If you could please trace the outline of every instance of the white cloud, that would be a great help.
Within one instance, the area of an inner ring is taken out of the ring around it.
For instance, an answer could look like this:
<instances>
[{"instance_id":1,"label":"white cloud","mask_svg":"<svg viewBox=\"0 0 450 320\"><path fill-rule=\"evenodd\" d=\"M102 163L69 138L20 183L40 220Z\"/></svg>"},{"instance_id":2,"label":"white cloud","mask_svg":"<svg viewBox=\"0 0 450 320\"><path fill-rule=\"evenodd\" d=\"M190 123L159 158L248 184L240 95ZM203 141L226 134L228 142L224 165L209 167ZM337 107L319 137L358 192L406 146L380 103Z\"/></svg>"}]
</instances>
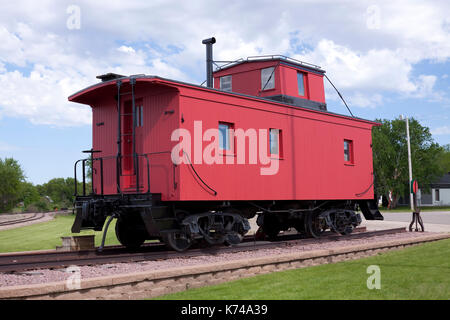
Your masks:
<instances>
[{"instance_id":1,"label":"white cloud","mask_svg":"<svg viewBox=\"0 0 450 320\"><path fill-rule=\"evenodd\" d=\"M0 152L6 152L15 151L19 149L17 146L14 146L10 144L3 141L0 141Z\"/></svg>"},{"instance_id":2,"label":"white cloud","mask_svg":"<svg viewBox=\"0 0 450 320\"><path fill-rule=\"evenodd\" d=\"M260 54L286 54L320 65L327 70L327 74L353 105L364 107L375 107L385 102L384 93L395 94L408 98L439 100L445 94L436 91L437 76L430 74L414 75L415 64L425 60L444 62L450 57L450 19L446 16L450 9L450 3L443 1L417 3L405 1L377 1L379 23L376 28L368 28L368 9L374 1L346 2L344 6L330 0L304 1L281 0L275 5L270 1L261 1L256 7L253 2L229 1L225 7L221 1L180 2L176 1L79 1L82 22L80 30L67 30L66 25L68 1L47 1L39 2L20 0L14 3L3 4L0 15L0 113L26 118L35 123L58 125L82 125L90 122L90 109L67 101L67 96L97 81L94 76L107 72L126 74L146 73L196 83L204 80L204 47L200 40L214 35L218 41L213 48L216 60L229 60Z\"/></svg>"},{"instance_id":3,"label":"white cloud","mask_svg":"<svg viewBox=\"0 0 450 320\"><path fill-rule=\"evenodd\" d=\"M352 95L348 98L350 106L366 107L374 108L379 105L383 102L383 98L380 94L366 95L356 92L356 93Z\"/></svg>"},{"instance_id":4,"label":"white cloud","mask_svg":"<svg viewBox=\"0 0 450 320\"><path fill-rule=\"evenodd\" d=\"M416 84L416 88L417 88L414 94L415 97L423 98L424 97L430 97L435 94L434 93L433 88L436 82L437 78L436 76L432 75L420 75L417 80Z\"/></svg>"},{"instance_id":5,"label":"white cloud","mask_svg":"<svg viewBox=\"0 0 450 320\"><path fill-rule=\"evenodd\" d=\"M90 108L75 104L67 101L67 97L83 88L96 82L95 76L107 72L114 72L124 74L152 73L167 77L188 78L183 73L158 59L148 59L145 52L128 46L121 46L115 50L111 48L103 52L103 56L94 57L90 54L76 54L65 46L66 39L62 36L50 33L44 34L38 34L25 24L20 22L13 31L0 29L8 39L13 39L11 47L1 48L3 50L0 60L0 115L7 115L13 117L23 117L36 124L59 126L74 126L91 124L91 113ZM18 70L8 71L1 60L13 65L23 66L31 63L28 74ZM3 54L7 49L18 50L22 58L18 59L13 55ZM16 38L15 33L21 36Z\"/></svg>"},{"instance_id":6,"label":"white cloud","mask_svg":"<svg viewBox=\"0 0 450 320\"><path fill-rule=\"evenodd\" d=\"M325 39L320 41L316 47L312 50L300 55L294 55L295 58L306 61L313 61L326 70L332 81L338 84L340 88L347 88L363 90L382 90L408 93L416 90L416 86L409 80L408 75L412 68L397 52L385 49L362 52L354 51L346 47Z\"/></svg>"},{"instance_id":7,"label":"white cloud","mask_svg":"<svg viewBox=\"0 0 450 320\"><path fill-rule=\"evenodd\" d=\"M2 100L0 103L2 107L1 114L16 117L24 117L28 119L33 123L60 126L68 126L90 124L91 118L91 114L88 107L81 107L67 101L67 96L78 89L76 89L85 85L81 82L74 80L69 75L48 69L38 64L28 77L16 71L0 74L0 96Z\"/></svg>"},{"instance_id":8,"label":"white cloud","mask_svg":"<svg viewBox=\"0 0 450 320\"><path fill-rule=\"evenodd\" d=\"M128 53L135 53L136 51L131 47L126 46L122 46L117 49L119 52Z\"/></svg>"},{"instance_id":9,"label":"white cloud","mask_svg":"<svg viewBox=\"0 0 450 320\"><path fill-rule=\"evenodd\" d=\"M442 126L432 130L431 129L431 133L434 135L450 135L450 126Z\"/></svg>"},{"instance_id":10,"label":"white cloud","mask_svg":"<svg viewBox=\"0 0 450 320\"><path fill-rule=\"evenodd\" d=\"M21 40L14 34L8 31L4 26L0 26L0 60L7 61L10 63L13 63L19 66L24 66L25 62L23 50Z\"/></svg>"},{"instance_id":11,"label":"white cloud","mask_svg":"<svg viewBox=\"0 0 450 320\"><path fill-rule=\"evenodd\" d=\"M397 93L404 97L425 98L436 101L442 99L442 93L434 90L437 77L433 75L420 75L416 77L412 76L413 65L402 54L400 50L393 51L388 49L372 50L365 52L358 52L337 44L330 40L321 40L314 49L293 57L306 61L314 61L323 67L329 76L339 89L347 89L351 92L350 99L357 106L364 107L380 105L382 101L381 92Z\"/></svg>"}]
</instances>

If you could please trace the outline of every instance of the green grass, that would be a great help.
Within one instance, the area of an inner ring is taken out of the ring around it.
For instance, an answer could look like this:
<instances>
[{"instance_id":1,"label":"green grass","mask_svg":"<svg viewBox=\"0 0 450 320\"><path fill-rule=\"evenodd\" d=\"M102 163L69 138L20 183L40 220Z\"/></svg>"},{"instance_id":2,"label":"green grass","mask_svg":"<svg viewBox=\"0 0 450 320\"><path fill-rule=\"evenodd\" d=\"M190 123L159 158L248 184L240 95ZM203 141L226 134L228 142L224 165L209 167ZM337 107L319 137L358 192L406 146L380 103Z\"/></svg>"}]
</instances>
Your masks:
<instances>
[{"instance_id":1,"label":"green grass","mask_svg":"<svg viewBox=\"0 0 450 320\"><path fill-rule=\"evenodd\" d=\"M239 300L243 299L258 300L273 300L328 299L332 300L339 299L390 299L450 299L450 239L381 254L376 256L357 260L261 275L213 286L194 289L160 297L157 299L210 300ZM368 290L366 282L370 274L366 274L369 265L376 265L380 267L381 273L381 289Z\"/></svg>"},{"instance_id":2,"label":"green grass","mask_svg":"<svg viewBox=\"0 0 450 320\"><path fill-rule=\"evenodd\" d=\"M34 250L55 249L55 247L62 244L61 237L65 236L88 235L95 234L95 242L97 246L101 244L102 232L84 231L78 234L72 234L71 229L74 219L73 215L66 216L58 215L54 220L47 222L39 223L28 226L12 229L0 231L0 252L30 251ZM119 244L114 232L116 219L110 225L107 235L106 242L107 245L114 245Z\"/></svg>"}]
</instances>

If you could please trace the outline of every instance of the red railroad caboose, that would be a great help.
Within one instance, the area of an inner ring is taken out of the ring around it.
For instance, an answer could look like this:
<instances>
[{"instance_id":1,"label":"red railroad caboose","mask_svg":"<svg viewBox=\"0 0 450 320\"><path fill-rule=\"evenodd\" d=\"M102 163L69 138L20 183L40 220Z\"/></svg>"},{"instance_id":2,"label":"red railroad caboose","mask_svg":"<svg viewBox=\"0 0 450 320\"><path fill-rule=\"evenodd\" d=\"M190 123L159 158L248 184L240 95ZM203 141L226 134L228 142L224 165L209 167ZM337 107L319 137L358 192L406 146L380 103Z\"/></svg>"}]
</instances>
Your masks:
<instances>
[{"instance_id":1,"label":"red railroad caboose","mask_svg":"<svg viewBox=\"0 0 450 320\"><path fill-rule=\"evenodd\" d=\"M316 237L327 228L345 235L361 222L357 209L361 209L367 219L382 219L374 201L371 138L371 129L377 122L327 112L323 82L324 71L316 66L281 56L254 57L236 61L212 72L212 38L204 41L207 46L208 88L154 76L136 75L127 77L114 74L99 76L102 81L69 97L70 101L91 105L93 113L93 144L90 158L78 161L75 166L75 181L77 177L77 164L81 163L83 175L83 191L76 199L77 216L72 231L91 228L102 231L106 218L117 218L116 233L120 242L128 247L137 247L147 239L161 239L176 250L186 250L195 240L203 239L210 243L238 243L249 229L248 219L258 215L258 224L266 235L273 238L282 230L294 227L300 232ZM92 188L87 193L85 167L89 159L92 166Z\"/></svg>"}]
</instances>

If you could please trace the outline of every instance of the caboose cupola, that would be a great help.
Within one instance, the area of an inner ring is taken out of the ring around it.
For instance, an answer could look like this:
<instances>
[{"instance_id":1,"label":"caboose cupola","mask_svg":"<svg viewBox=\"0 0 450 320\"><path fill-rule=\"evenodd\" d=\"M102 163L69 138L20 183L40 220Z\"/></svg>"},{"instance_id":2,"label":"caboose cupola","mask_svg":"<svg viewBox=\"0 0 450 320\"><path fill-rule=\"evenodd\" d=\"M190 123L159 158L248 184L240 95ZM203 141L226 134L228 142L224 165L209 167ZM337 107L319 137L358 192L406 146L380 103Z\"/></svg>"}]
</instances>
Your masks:
<instances>
[{"instance_id":1,"label":"caboose cupola","mask_svg":"<svg viewBox=\"0 0 450 320\"><path fill-rule=\"evenodd\" d=\"M323 77L326 72L318 66L307 63L280 55L272 55L270 56L258 56L241 59L221 67L214 72L214 88L226 91L266 98L303 107L327 111L324 92Z\"/></svg>"}]
</instances>

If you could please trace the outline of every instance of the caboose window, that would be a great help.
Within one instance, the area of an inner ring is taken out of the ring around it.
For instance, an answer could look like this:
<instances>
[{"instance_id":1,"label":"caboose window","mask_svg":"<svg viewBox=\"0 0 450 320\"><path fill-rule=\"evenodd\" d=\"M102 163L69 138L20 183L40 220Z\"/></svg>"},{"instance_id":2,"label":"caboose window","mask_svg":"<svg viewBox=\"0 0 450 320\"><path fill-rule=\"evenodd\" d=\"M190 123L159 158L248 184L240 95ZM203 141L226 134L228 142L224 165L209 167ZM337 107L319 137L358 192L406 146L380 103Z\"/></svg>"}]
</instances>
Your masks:
<instances>
[{"instance_id":1,"label":"caboose window","mask_svg":"<svg viewBox=\"0 0 450 320\"><path fill-rule=\"evenodd\" d=\"M304 82L304 74L302 72L298 72L297 74L298 90L300 96L304 96L305 95Z\"/></svg>"},{"instance_id":2,"label":"caboose window","mask_svg":"<svg viewBox=\"0 0 450 320\"><path fill-rule=\"evenodd\" d=\"M261 88L262 92L264 90L274 89L275 87L275 71L274 73L275 68L273 67L269 67L271 68L266 68L261 70Z\"/></svg>"},{"instance_id":3,"label":"caboose window","mask_svg":"<svg viewBox=\"0 0 450 320\"><path fill-rule=\"evenodd\" d=\"M220 149L225 150L230 150L230 132L231 124L225 123L219 123L219 145Z\"/></svg>"},{"instance_id":4,"label":"caboose window","mask_svg":"<svg viewBox=\"0 0 450 320\"><path fill-rule=\"evenodd\" d=\"M344 140L344 161L347 163L353 163L353 141L351 140Z\"/></svg>"},{"instance_id":5,"label":"caboose window","mask_svg":"<svg viewBox=\"0 0 450 320\"><path fill-rule=\"evenodd\" d=\"M142 127L143 125L144 116L143 115L143 106L136 106L136 124L138 127Z\"/></svg>"},{"instance_id":6,"label":"caboose window","mask_svg":"<svg viewBox=\"0 0 450 320\"><path fill-rule=\"evenodd\" d=\"M230 75L228 76L226 76L220 77L220 89L222 90L231 92L232 90L232 76Z\"/></svg>"},{"instance_id":7,"label":"caboose window","mask_svg":"<svg viewBox=\"0 0 450 320\"><path fill-rule=\"evenodd\" d=\"M282 130L276 129L270 129L269 139L270 147L270 154L273 155L280 155L280 131Z\"/></svg>"}]
</instances>

